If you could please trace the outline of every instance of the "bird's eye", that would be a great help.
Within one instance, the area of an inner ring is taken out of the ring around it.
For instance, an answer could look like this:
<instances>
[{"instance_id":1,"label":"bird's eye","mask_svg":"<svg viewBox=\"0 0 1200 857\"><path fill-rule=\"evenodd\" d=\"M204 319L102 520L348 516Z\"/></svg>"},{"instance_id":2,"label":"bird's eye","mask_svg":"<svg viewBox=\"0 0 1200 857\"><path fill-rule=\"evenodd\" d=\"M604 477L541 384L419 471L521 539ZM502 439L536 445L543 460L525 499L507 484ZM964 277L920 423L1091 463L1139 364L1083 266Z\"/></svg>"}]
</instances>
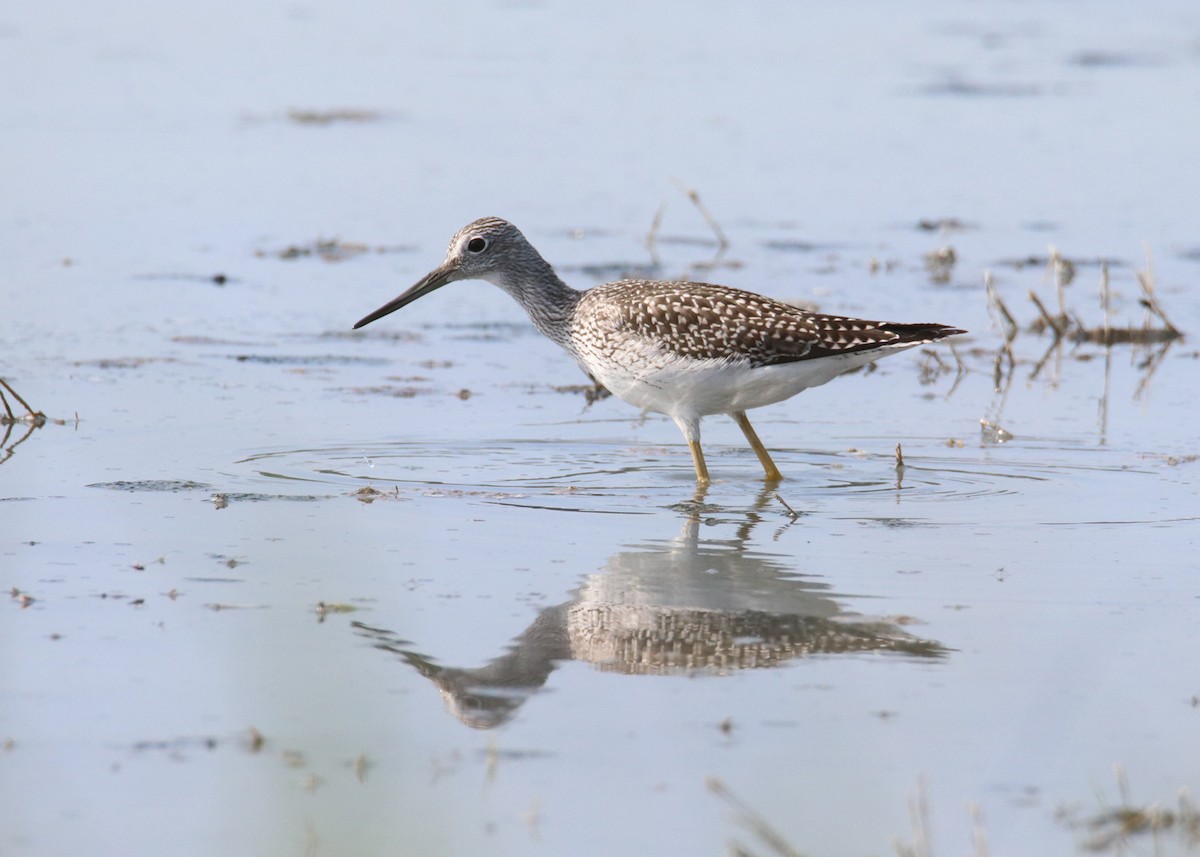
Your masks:
<instances>
[{"instance_id":1,"label":"bird's eye","mask_svg":"<svg viewBox=\"0 0 1200 857\"><path fill-rule=\"evenodd\" d=\"M487 248L488 244L486 239L479 237L474 237L466 245L468 251L472 253L481 253Z\"/></svg>"}]
</instances>

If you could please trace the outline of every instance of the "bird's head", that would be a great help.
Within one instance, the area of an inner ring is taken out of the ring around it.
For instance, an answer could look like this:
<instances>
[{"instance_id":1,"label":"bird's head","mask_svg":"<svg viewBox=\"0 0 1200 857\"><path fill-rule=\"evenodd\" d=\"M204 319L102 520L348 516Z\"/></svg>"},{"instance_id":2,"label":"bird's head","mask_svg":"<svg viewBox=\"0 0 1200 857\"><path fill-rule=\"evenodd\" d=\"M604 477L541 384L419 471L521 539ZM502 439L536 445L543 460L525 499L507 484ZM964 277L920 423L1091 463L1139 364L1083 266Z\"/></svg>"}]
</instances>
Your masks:
<instances>
[{"instance_id":1,"label":"bird's head","mask_svg":"<svg viewBox=\"0 0 1200 857\"><path fill-rule=\"evenodd\" d=\"M444 262L394 299L355 323L354 330L365 326L454 281L475 279L486 280L510 292L516 290L524 272L536 263L545 264L519 230L508 221L488 216L475 221L459 230L450 242Z\"/></svg>"}]
</instances>

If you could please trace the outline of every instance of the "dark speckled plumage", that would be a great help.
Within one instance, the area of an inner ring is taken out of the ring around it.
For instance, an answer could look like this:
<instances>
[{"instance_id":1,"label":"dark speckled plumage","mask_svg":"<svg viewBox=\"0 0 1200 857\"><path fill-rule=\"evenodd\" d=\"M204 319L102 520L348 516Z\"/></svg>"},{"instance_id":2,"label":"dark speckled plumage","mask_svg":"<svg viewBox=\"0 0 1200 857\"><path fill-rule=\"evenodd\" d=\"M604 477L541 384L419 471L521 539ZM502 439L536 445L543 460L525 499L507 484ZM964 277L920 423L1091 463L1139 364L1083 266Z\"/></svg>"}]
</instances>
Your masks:
<instances>
[{"instance_id":1,"label":"dark speckled plumage","mask_svg":"<svg viewBox=\"0 0 1200 857\"><path fill-rule=\"evenodd\" d=\"M915 342L928 342L962 331L939 324L910 324L872 321L805 311L791 305L745 291L708 283L637 280L625 280L599 286L584 293L574 314L580 326L587 330L589 318L612 316L617 326L613 334L649 338L683 357L698 360L748 360L752 367L764 367Z\"/></svg>"},{"instance_id":2,"label":"dark speckled plumage","mask_svg":"<svg viewBox=\"0 0 1200 857\"><path fill-rule=\"evenodd\" d=\"M810 312L764 296L715 284L627 279L580 292L565 284L515 226L498 218L482 218L461 229L452 239L444 263L409 289L354 325L358 329L455 280L484 279L504 289L523 306L538 329L571 353L585 370L619 397L642 408L671 416L689 441L698 481L709 482L700 444L699 424L702 416L726 412L737 421L760 460L768 482L782 478L746 417L745 410L778 402L888 354L964 332L943 324L879 322Z\"/></svg>"}]
</instances>

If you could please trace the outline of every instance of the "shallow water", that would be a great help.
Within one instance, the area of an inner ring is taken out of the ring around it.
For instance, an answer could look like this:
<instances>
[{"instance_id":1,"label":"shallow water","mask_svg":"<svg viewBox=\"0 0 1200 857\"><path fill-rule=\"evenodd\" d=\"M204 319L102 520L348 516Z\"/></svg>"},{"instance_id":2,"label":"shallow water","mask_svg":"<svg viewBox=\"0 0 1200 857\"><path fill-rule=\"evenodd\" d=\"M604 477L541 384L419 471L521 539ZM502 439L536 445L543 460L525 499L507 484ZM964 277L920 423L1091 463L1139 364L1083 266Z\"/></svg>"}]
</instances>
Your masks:
<instances>
[{"instance_id":1,"label":"shallow water","mask_svg":"<svg viewBox=\"0 0 1200 857\"><path fill-rule=\"evenodd\" d=\"M0 140L11 169L1 207L3 379L56 423L13 429L0 446L0 640L0 854L722 854L733 839L757 855L774 853L709 783L716 780L804 854L881 854L926 835L934 853L1050 853L1073 853L1113 826L1085 827L1112 806L1174 805L1196 782L1197 531L1197 202L1200 18L1189 3L888 4L722 7L466 3L449 15L387 5L209 5L162 13L131 2L0 12L0 70L8 82ZM764 492L757 462L729 420L704 423L713 487L699 495L675 425L610 399L588 405L580 372L487 283L459 283L355 334L348 326L436 265L453 230L485 213L509 217L580 288L627 273L708 278L855 315L948 322L972 330L954 345L907 353L756 414L755 424L788 480ZM1187 337L1169 344L1053 343L1027 293L1059 306L1044 263L1051 244L1076 264L1063 304L1091 328L1104 325L1099 259L1109 261L1112 326L1143 325L1137 276L1150 249L1159 303ZM986 270L1021 328L1010 349L982 284ZM730 243L725 250L682 188L694 188ZM1156 835L1162 853L1185 852L1177 825ZM908 805L919 789L930 812L915 834ZM955 264L930 268L926 255L948 246Z\"/></svg>"}]
</instances>

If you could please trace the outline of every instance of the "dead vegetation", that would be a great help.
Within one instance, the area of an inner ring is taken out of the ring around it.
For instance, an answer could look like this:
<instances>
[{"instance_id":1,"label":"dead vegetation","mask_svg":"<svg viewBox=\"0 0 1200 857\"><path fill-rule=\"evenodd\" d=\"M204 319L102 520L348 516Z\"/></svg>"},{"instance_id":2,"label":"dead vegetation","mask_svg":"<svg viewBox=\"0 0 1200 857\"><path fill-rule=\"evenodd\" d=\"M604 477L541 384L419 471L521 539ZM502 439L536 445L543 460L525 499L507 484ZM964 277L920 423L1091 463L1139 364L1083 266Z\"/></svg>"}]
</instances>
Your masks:
<instances>
[{"instance_id":1,"label":"dead vegetation","mask_svg":"<svg viewBox=\"0 0 1200 857\"><path fill-rule=\"evenodd\" d=\"M40 427L48 421L44 413L35 410L15 390L9 383L0 377L0 402L3 406L5 414L0 415L0 425L12 426L19 423ZM5 392L12 396L21 407L25 409L25 414L17 416L12 409Z\"/></svg>"},{"instance_id":2,"label":"dead vegetation","mask_svg":"<svg viewBox=\"0 0 1200 857\"><path fill-rule=\"evenodd\" d=\"M725 252L731 245L719 224L701 200L697 190L683 186L680 182L676 182L677 187L689 200L702 216L714 235L715 241L719 254ZM645 239L645 243L652 256L655 256L656 247L659 241L681 243L714 243L695 239L668 238L660 236L662 221L668 205L664 200L656 213Z\"/></svg>"},{"instance_id":3,"label":"dead vegetation","mask_svg":"<svg viewBox=\"0 0 1200 857\"><path fill-rule=\"evenodd\" d=\"M1003 442L1013 436L999 426L999 416L1019 365L1029 365L1028 380L1044 379L1053 386L1059 382L1058 368L1063 357L1084 361L1096 358L1095 345L1103 348L1104 388L1100 403L1099 427L1101 438L1106 437L1110 371L1115 348L1128 347L1141 376L1132 398L1140 400L1171 346L1184 338L1184 332L1171 321L1158 296L1152 258L1147 249L1145 267L1133 273L1139 293L1135 299L1144 312L1140 323L1115 323L1114 304L1123 296L1114 291L1111 270L1121 264L1105 259L1073 263L1052 246L1043 261L1031 257L1029 262L1042 261L1045 267L1043 282L1053 287L1053 297L1045 298L1034 288L1027 293L1036 316L1023 324L1002 296L990 271L983 274L988 309L1003 338L1000 348L991 356L994 387L998 399L988 419L981 421L985 443ZM1085 265L1098 268L1099 313L1080 310L1068 301L1068 286L1078 289L1078 270ZM1030 336L1050 339L1041 356L1034 360L1019 360L1015 349L1019 340Z\"/></svg>"},{"instance_id":4,"label":"dead vegetation","mask_svg":"<svg viewBox=\"0 0 1200 857\"><path fill-rule=\"evenodd\" d=\"M1025 327L1028 332L1035 334L1049 333L1056 342L1062 341L1108 345L1124 344L1151 345L1170 342L1182 337L1183 333L1168 317L1157 296L1152 257L1147 248L1145 269L1134 272L1141 293L1137 303L1146 310L1140 325L1115 326L1111 318L1113 295L1111 286L1110 263L1106 260L1100 261L1099 294L1102 318L1098 324L1085 321L1078 312L1068 306L1064 289L1075 280L1077 267L1052 246L1047 260L1045 279L1051 281L1055 289L1056 309L1051 311L1036 290L1030 290L1028 297L1039 315ZM984 278L990 310L1000 320L1006 343L1011 343L1022 330L997 290L989 272Z\"/></svg>"},{"instance_id":5,"label":"dead vegetation","mask_svg":"<svg viewBox=\"0 0 1200 857\"><path fill-rule=\"evenodd\" d=\"M738 797L719 779L711 776L706 782L708 789L733 809L735 822L758 841L765 851L755 851L740 841L732 840L728 843L728 853L733 857L763 857L768 854L777 857L804 857L804 852L799 851L760 814ZM893 838L892 845L897 857L932 857L933 852L926 779L921 777L908 801L911 830L911 841L905 841L898 837ZM987 857L990 853L985 822L981 806L972 802L967 805L973 828L971 857Z\"/></svg>"},{"instance_id":6,"label":"dead vegetation","mask_svg":"<svg viewBox=\"0 0 1200 857\"><path fill-rule=\"evenodd\" d=\"M0 465L5 462L14 455L16 448L23 443L38 429L49 423L65 426L66 420L48 418L42 411L36 410L4 379L0 377L0 404L4 411L0 415L0 428L3 428L3 435L0 439ZM26 430L21 437L9 445L16 426L23 426ZM26 413L16 414L9 401L10 395Z\"/></svg>"},{"instance_id":7,"label":"dead vegetation","mask_svg":"<svg viewBox=\"0 0 1200 857\"><path fill-rule=\"evenodd\" d=\"M287 111L287 119L294 124L314 126L327 126L337 123L348 123L359 124L379 121L386 117L380 112L375 110L358 108L305 109L292 108Z\"/></svg>"},{"instance_id":8,"label":"dead vegetation","mask_svg":"<svg viewBox=\"0 0 1200 857\"><path fill-rule=\"evenodd\" d=\"M1057 819L1079 835L1078 846L1087 852L1120 854L1135 853L1191 853L1200 848L1200 807L1186 788L1181 789L1172 804L1142 803L1133 800L1123 767L1118 765L1115 770L1118 798L1115 803L1099 794L1100 809L1086 813L1074 807L1062 807L1056 813ZM738 797L718 778L709 778L706 784L709 790L733 809L735 823L752 836L764 850L758 851L735 839L728 842L728 853L734 857L803 857L803 853L796 848L761 815ZM908 799L910 838L906 841L896 836L891 843L897 857L932 857L933 853L927 782L922 777ZM972 824L972 857L988 857L990 851L984 814L980 804L969 802L967 808Z\"/></svg>"},{"instance_id":9,"label":"dead vegetation","mask_svg":"<svg viewBox=\"0 0 1200 857\"><path fill-rule=\"evenodd\" d=\"M255 255L260 258L270 256L287 261L308 258L316 258L326 262L340 262L373 253L378 254L411 252L416 248L406 245L373 245L362 242L344 241L338 238L318 238L313 241L289 245L283 249L270 251L256 250Z\"/></svg>"},{"instance_id":10,"label":"dead vegetation","mask_svg":"<svg viewBox=\"0 0 1200 857\"><path fill-rule=\"evenodd\" d=\"M732 808L735 813L735 821L768 848L767 853L783 857L804 857L803 853L796 849L757 812L740 799L720 780L711 776L706 782L708 789ZM755 857L756 853L738 841L729 841L728 846L729 853L735 857Z\"/></svg>"},{"instance_id":11,"label":"dead vegetation","mask_svg":"<svg viewBox=\"0 0 1200 857\"><path fill-rule=\"evenodd\" d=\"M658 244L686 244L715 246L716 250L711 260L692 263L678 279L682 280L703 279L703 275L717 269L737 269L743 266L741 261L724 258L731 245L723 229L701 200L698 191L675 182L678 188L700 214L713 235L712 239L678 236L665 236L661 234L662 222L668 206L665 200L660 206L645 237L645 245L650 254L653 268L660 271L662 267L658 253Z\"/></svg>"},{"instance_id":12,"label":"dead vegetation","mask_svg":"<svg viewBox=\"0 0 1200 857\"><path fill-rule=\"evenodd\" d=\"M925 265L930 277L931 281L937 284L945 284L950 282L957 259L956 251L948 243L925 255Z\"/></svg>"},{"instance_id":13,"label":"dead vegetation","mask_svg":"<svg viewBox=\"0 0 1200 857\"><path fill-rule=\"evenodd\" d=\"M1162 854L1164 845L1174 841L1183 851L1193 851L1200 847L1200 808L1186 789L1181 789L1172 807L1155 803L1143 804L1133 801L1123 766L1117 765L1115 771L1119 800L1111 805L1103 795L1098 796L1102 805L1098 811L1084 814L1073 808L1063 808L1058 811L1058 819L1082 836L1080 844L1083 849L1093 852L1122 854L1148 839L1153 854Z\"/></svg>"}]
</instances>

